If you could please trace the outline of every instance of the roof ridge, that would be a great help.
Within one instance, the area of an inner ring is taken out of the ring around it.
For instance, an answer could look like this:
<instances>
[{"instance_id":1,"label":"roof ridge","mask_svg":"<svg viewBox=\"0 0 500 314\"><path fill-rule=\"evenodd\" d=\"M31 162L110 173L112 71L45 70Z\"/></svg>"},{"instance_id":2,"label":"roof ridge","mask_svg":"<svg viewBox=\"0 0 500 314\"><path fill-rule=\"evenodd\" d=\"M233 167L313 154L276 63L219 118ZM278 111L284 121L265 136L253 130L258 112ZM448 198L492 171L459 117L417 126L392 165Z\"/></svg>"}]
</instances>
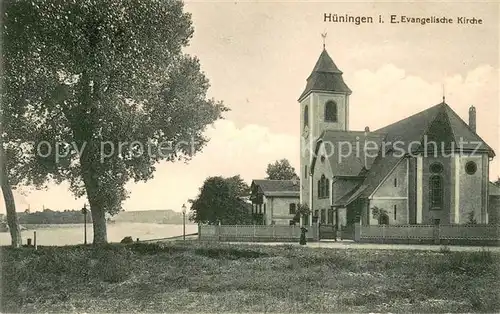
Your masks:
<instances>
[{"instance_id":1,"label":"roof ridge","mask_svg":"<svg viewBox=\"0 0 500 314\"><path fill-rule=\"evenodd\" d=\"M442 107L440 108L438 108L433 118L428 120L423 132L420 137L420 146L422 146L422 142L423 138L428 132L432 124L436 119L438 116L440 112L440 110L444 110L446 108L442 105L447 105L443 102L439 104L428 109L434 108L440 106ZM451 129L451 124L450 127Z\"/></svg>"},{"instance_id":2,"label":"roof ridge","mask_svg":"<svg viewBox=\"0 0 500 314\"><path fill-rule=\"evenodd\" d=\"M493 150L482 138L478 133L473 131L469 125L455 112L450 106L445 103L446 107L445 106L445 110L451 111L451 115L452 113L456 119L457 118L462 124L466 126L467 130L469 130L471 133L479 138L487 148L493 152L493 155L495 155L494 151ZM451 124L450 122L450 126L451 128ZM453 133L453 129L452 127L452 131Z\"/></svg>"},{"instance_id":3,"label":"roof ridge","mask_svg":"<svg viewBox=\"0 0 500 314\"><path fill-rule=\"evenodd\" d=\"M418 112L406 117L402 119L385 126L378 129L370 132L377 132L381 130L385 129L397 124L415 117L416 116L417 116L424 113L436 108L437 107L441 105L443 105L443 103L440 103L433 106ZM385 132L380 132L383 133Z\"/></svg>"}]
</instances>

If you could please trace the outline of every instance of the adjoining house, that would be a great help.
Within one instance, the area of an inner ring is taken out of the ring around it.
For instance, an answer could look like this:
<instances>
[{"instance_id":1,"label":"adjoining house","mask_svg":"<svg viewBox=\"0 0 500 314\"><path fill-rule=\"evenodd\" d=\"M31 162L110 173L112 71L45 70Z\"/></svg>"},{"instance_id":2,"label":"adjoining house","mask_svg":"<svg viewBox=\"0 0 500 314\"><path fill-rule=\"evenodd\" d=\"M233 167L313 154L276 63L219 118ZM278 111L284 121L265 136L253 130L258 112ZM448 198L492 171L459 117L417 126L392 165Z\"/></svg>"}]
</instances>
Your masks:
<instances>
[{"instance_id":1,"label":"adjoining house","mask_svg":"<svg viewBox=\"0 0 500 314\"><path fill-rule=\"evenodd\" d=\"M251 195L252 207L251 211L255 224L270 225L274 224L279 225L291 225L295 216L300 194L300 180L253 180L251 186Z\"/></svg>"},{"instance_id":2,"label":"adjoining house","mask_svg":"<svg viewBox=\"0 0 500 314\"><path fill-rule=\"evenodd\" d=\"M488 213L488 223L493 224L500 224L500 186L497 185L491 182L489 184L489 190Z\"/></svg>"},{"instance_id":3,"label":"adjoining house","mask_svg":"<svg viewBox=\"0 0 500 314\"><path fill-rule=\"evenodd\" d=\"M375 131L366 127L364 131L353 131L349 129L349 97L352 92L343 80L342 74L324 48L307 82L306 88L299 98L301 138L300 166L301 176L300 203L308 205L312 210L313 217L323 224L350 225L358 221L365 225L382 224L457 224L498 222L499 192L489 182L489 164L495 154L476 132L476 108L472 105L469 110L469 124L465 123L445 101L444 95L442 102L407 118ZM303 223L312 225L313 219L308 218Z\"/></svg>"}]
</instances>

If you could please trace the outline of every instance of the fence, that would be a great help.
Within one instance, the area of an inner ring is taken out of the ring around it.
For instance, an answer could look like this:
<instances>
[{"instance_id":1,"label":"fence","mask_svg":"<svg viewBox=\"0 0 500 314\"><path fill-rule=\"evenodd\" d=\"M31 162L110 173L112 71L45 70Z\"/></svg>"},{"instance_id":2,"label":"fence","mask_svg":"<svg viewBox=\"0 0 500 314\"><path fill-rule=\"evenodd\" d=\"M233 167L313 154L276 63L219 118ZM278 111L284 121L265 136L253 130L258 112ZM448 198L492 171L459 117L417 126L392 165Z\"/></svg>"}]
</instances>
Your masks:
<instances>
[{"instance_id":1,"label":"fence","mask_svg":"<svg viewBox=\"0 0 500 314\"><path fill-rule=\"evenodd\" d=\"M486 245L491 244L498 245L500 242L500 225L399 225L360 225L359 223L355 225L355 241L360 242L400 243L424 243L447 244L479 244Z\"/></svg>"},{"instance_id":2,"label":"fence","mask_svg":"<svg viewBox=\"0 0 500 314\"><path fill-rule=\"evenodd\" d=\"M301 226L275 225L200 225L199 228L198 236L200 240L232 241L237 242L292 242L299 241L301 233ZM319 231L318 226L315 225L306 227L308 230L306 237L308 241L318 241L319 237Z\"/></svg>"}]
</instances>

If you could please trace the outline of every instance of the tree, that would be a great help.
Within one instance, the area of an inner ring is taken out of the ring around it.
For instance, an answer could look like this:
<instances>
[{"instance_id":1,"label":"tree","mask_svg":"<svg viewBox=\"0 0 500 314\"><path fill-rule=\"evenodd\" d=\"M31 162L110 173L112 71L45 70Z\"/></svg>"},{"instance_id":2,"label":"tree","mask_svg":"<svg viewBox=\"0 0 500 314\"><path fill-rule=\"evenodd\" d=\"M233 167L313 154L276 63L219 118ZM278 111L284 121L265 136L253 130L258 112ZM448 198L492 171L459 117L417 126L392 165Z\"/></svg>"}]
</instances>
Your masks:
<instances>
[{"instance_id":1,"label":"tree","mask_svg":"<svg viewBox=\"0 0 500 314\"><path fill-rule=\"evenodd\" d=\"M312 211L311 210L307 204L297 204L295 215L293 219L294 223L299 223L301 217L304 218L311 214Z\"/></svg>"},{"instance_id":2,"label":"tree","mask_svg":"<svg viewBox=\"0 0 500 314\"><path fill-rule=\"evenodd\" d=\"M197 59L182 53L193 33L190 14L183 12L183 2L156 0L141 1L109 0L54 1L50 0L29 1L4 1L2 18L4 23L2 31L4 70L1 77L8 83L2 91L2 98L8 100L11 109L18 108L22 114L2 113L8 119L20 118L19 127L29 127L30 142L23 146L32 153L27 157L6 160L20 170L14 177L21 177L25 183L44 184L47 180L68 181L75 197L87 196L91 211L95 244L107 242L105 213L113 214L120 211L122 202L128 195L124 185L130 181L145 181L153 177L156 163L162 160L173 161L188 160L209 141L202 135L207 125L221 118L226 108L222 103L205 97L209 86Z\"/></svg>"},{"instance_id":3,"label":"tree","mask_svg":"<svg viewBox=\"0 0 500 314\"><path fill-rule=\"evenodd\" d=\"M248 187L244 188L244 184L239 176L224 178L219 176L217 177L210 177L206 179L203 185L200 189L200 193L195 200L190 200L191 206L191 213L190 220L197 223L218 224L219 222L226 225L243 224L249 224L252 220L249 210L249 205L244 202L241 197Z\"/></svg>"},{"instance_id":4,"label":"tree","mask_svg":"<svg viewBox=\"0 0 500 314\"><path fill-rule=\"evenodd\" d=\"M496 181L494 183L495 185L500 187L500 177L498 177Z\"/></svg>"},{"instance_id":5,"label":"tree","mask_svg":"<svg viewBox=\"0 0 500 314\"><path fill-rule=\"evenodd\" d=\"M266 174L268 175L267 179L272 180L290 180L294 178L294 177L298 177L296 173L295 174L295 169L292 167L287 159L282 159L270 164L269 163L267 167Z\"/></svg>"}]
</instances>

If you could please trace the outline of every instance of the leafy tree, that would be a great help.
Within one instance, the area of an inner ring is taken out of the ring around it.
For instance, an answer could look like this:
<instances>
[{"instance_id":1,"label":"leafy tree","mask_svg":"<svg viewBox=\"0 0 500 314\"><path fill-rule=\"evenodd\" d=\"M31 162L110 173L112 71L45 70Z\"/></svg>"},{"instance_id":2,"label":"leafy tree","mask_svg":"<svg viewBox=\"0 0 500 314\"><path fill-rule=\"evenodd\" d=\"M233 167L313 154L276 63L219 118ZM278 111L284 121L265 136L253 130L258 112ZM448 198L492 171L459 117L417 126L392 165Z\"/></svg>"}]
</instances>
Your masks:
<instances>
[{"instance_id":1,"label":"leafy tree","mask_svg":"<svg viewBox=\"0 0 500 314\"><path fill-rule=\"evenodd\" d=\"M235 194L240 197L248 196L250 193L250 186L242 179L240 175L235 175L237 176L230 177L226 179L225 180L232 185L235 190Z\"/></svg>"},{"instance_id":2,"label":"leafy tree","mask_svg":"<svg viewBox=\"0 0 500 314\"><path fill-rule=\"evenodd\" d=\"M498 177L496 181L494 183L495 185L500 186L500 177Z\"/></svg>"},{"instance_id":3,"label":"leafy tree","mask_svg":"<svg viewBox=\"0 0 500 314\"><path fill-rule=\"evenodd\" d=\"M269 163L267 167L266 174L268 175L267 179L272 180L290 180L294 178L294 177L298 177L296 173L294 168L291 165L287 159L282 159L270 164Z\"/></svg>"},{"instance_id":4,"label":"leafy tree","mask_svg":"<svg viewBox=\"0 0 500 314\"><path fill-rule=\"evenodd\" d=\"M307 204L297 204L295 215L293 219L294 223L299 223L301 217L305 217L311 214L312 211L311 210Z\"/></svg>"},{"instance_id":5,"label":"leafy tree","mask_svg":"<svg viewBox=\"0 0 500 314\"><path fill-rule=\"evenodd\" d=\"M225 178L219 176L217 177L210 177L206 179L203 185L200 189L200 195L194 200L190 200L191 206L191 213L190 220L198 223L217 224L219 223L227 225L242 224L250 224L252 220L249 210L249 204L247 204L240 198L245 191L242 189L243 185L240 176Z\"/></svg>"},{"instance_id":6,"label":"leafy tree","mask_svg":"<svg viewBox=\"0 0 500 314\"><path fill-rule=\"evenodd\" d=\"M2 16L4 24L2 34L4 71L1 77L6 83L2 93L2 104L7 102L9 112L1 112L8 125L18 124L18 129L26 128L30 143L18 133L3 127L11 136L2 137L2 144L18 147L12 159L6 151L6 173L17 181L18 177L26 184L44 185L49 179L58 182L66 180L70 183L70 189L76 197L88 196L94 229L94 244L107 242L105 213L118 213L127 194L125 184L131 180L145 181L153 177L156 162L162 161L188 160L209 141L203 134L206 126L216 121L227 108L221 103L205 97L209 85L197 59L182 53L193 33L190 14L183 12L183 2L158 0L130 1L123 0L35 1L3 1ZM19 154L20 147L29 151L31 155ZM10 198L5 190L2 179L4 198ZM19 182L5 182L9 186L14 186ZM21 140L23 145L10 145Z\"/></svg>"}]
</instances>

